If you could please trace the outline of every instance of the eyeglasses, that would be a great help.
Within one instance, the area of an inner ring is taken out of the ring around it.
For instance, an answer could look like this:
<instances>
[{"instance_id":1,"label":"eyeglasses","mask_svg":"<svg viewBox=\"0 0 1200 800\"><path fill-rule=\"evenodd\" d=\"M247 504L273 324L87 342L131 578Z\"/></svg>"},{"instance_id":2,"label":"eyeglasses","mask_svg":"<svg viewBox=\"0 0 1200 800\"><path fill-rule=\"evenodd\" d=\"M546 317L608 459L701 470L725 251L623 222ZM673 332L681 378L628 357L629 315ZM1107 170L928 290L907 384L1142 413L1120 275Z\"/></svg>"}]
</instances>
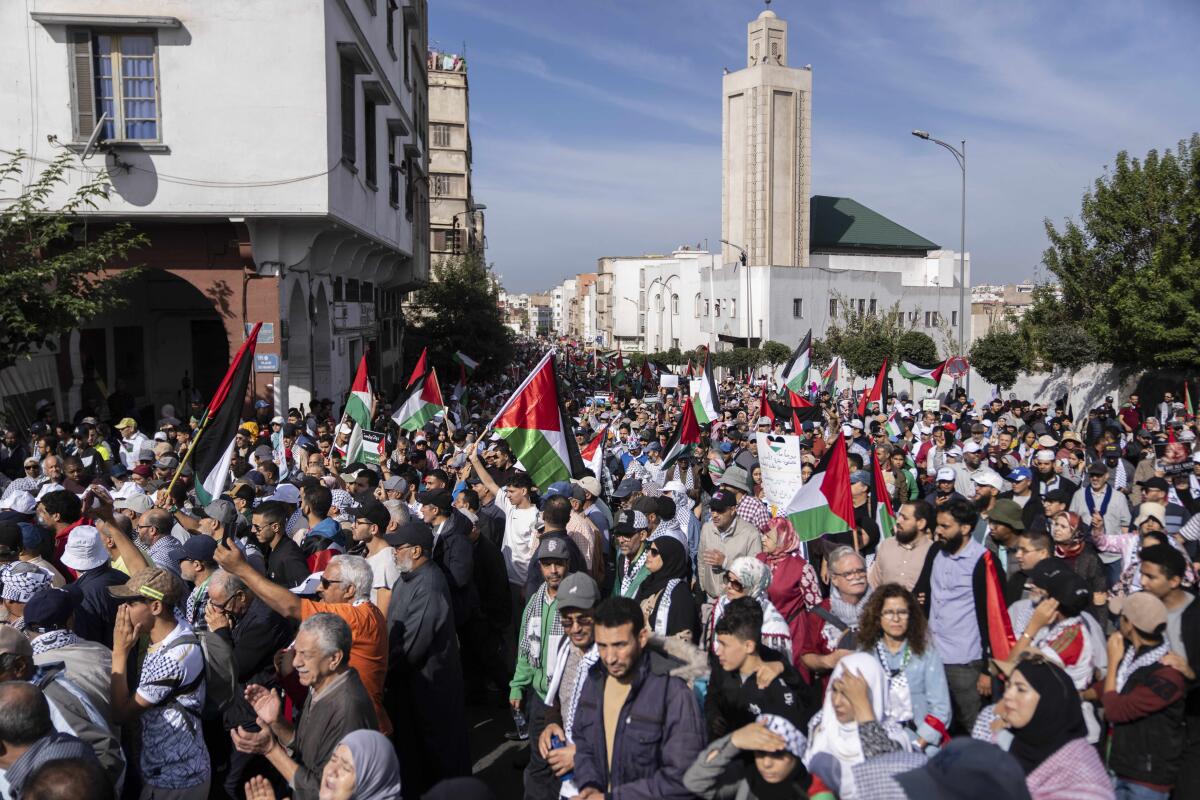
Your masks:
<instances>
[{"instance_id":1,"label":"eyeglasses","mask_svg":"<svg viewBox=\"0 0 1200 800\"><path fill-rule=\"evenodd\" d=\"M881 611L881 617L895 619L906 619L911 615L908 609L889 609Z\"/></svg>"},{"instance_id":2,"label":"eyeglasses","mask_svg":"<svg viewBox=\"0 0 1200 800\"><path fill-rule=\"evenodd\" d=\"M233 594L223 603L218 603L210 597L207 604L223 613L226 613L227 607L240 592L240 590Z\"/></svg>"},{"instance_id":3,"label":"eyeglasses","mask_svg":"<svg viewBox=\"0 0 1200 800\"><path fill-rule=\"evenodd\" d=\"M863 576L867 576L867 570L864 568L858 568L841 572L833 572L833 576L840 577L849 578Z\"/></svg>"},{"instance_id":4,"label":"eyeglasses","mask_svg":"<svg viewBox=\"0 0 1200 800\"><path fill-rule=\"evenodd\" d=\"M728 587L740 592L744 590L744 585L739 581L730 577L727 582Z\"/></svg>"},{"instance_id":5,"label":"eyeglasses","mask_svg":"<svg viewBox=\"0 0 1200 800\"><path fill-rule=\"evenodd\" d=\"M648 548L648 553L657 556L662 556L660 551L657 547L651 546L653 547Z\"/></svg>"},{"instance_id":6,"label":"eyeglasses","mask_svg":"<svg viewBox=\"0 0 1200 800\"><path fill-rule=\"evenodd\" d=\"M345 583L345 580L331 580L323 576L322 576L320 580L321 587L324 589L328 589L331 585L336 584Z\"/></svg>"}]
</instances>

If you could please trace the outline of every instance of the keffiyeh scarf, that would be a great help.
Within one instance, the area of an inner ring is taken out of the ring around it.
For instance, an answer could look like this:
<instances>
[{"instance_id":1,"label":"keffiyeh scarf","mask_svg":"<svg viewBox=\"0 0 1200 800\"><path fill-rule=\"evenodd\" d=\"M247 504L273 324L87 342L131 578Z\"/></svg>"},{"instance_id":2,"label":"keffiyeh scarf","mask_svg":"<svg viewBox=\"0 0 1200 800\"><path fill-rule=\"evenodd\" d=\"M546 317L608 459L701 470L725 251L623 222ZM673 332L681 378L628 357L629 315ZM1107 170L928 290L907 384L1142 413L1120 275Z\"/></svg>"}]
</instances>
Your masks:
<instances>
[{"instance_id":1,"label":"keffiyeh scarf","mask_svg":"<svg viewBox=\"0 0 1200 800\"><path fill-rule=\"evenodd\" d=\"M889 665L889 654L881 638L876 643L876 654L889 684L888 701L885 711L887 721L903 723L913 719L913 712L910 689L905 670L911 658L911 650L906 642L903 646L900 665L894 672Z\"/></svg>"},{"instance_id":2,"label":"keffiyeh scarf","mask_svg":"<svg viewBox=\"0 0 1200 800\"><path fill-rule=\"evenodd\" d=\"M568 741L573 741L573 726L576 708L589 671L599 660L598 648L594 643L589 650L582 655L576 666L575 680L568 705L564 710L564 723L563 727L565 736Z\"/></svg>"},{"instance_id":3,"label":"keffiyeh scarf","mask_svg":"<svg viewBox=\"0 0 1200 800\"><path fill-rule=\"evenodd\" d=\"M542 639L543 615L547 613L548 605L546 601L547 584L543 583L537 590L526 607L522 622L523 635L520 644L520 652L535 669L541 668L543 640ZM550 609L551 618L548 634L553 641L565 634L560 617L554 609Z\"/></svg>"},{"instance_id":4,"label":"keffiyeh scarf","mask_svg":"<svg viewBox=\"0 0 1200 800\"><path fill-rule=\"evenodd\" d=\"M1119 694L1123 689L1129 678L1140 669L1160 661L1170 650L1165 640L1162 644L1144 651L1139 656L1131 646L1127 648L1118 668L1116 679L1116 688Z\"/></svg>"},{"instance_id":5,"label":"keffiyeh scarf","mask_svg":"<svg viewBox=\"0 0 1200 800\"><path fill-rule=\"evenodd\" d=\"M626 597L631 597L636 589L634 582L636 577L644 569L648 554L648 548L643 546L642 551L638 558L630 564L627 559L625 563L626 567L624 572L621 576L621 584L620 595Z\"/></svg>"},{"instance_id":6,"label":"keffiyeh scarf","mask_svg":"<svg viewBox=\"0 0 1200 800\"><path fill-rule=\"evenodd\" d=\"M53 630L36 637L31 642L33 653L36 656L42 653L77 644L80 640L76 634L68 630Z\"/></svg>"}]
</instances>

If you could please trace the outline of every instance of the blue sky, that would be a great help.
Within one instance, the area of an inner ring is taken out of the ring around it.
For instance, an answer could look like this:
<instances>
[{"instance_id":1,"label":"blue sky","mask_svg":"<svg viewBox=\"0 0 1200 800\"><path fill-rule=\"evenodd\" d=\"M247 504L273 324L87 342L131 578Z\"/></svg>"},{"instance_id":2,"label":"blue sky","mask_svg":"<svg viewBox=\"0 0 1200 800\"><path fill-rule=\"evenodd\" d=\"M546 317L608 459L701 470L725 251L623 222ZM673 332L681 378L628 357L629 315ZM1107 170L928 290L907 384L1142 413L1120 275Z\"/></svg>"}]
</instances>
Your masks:
<instances>
[{"instance_id":1,"label":"blue sky","mask_svg":"<svg viewBox=\"0 0 1200 800\"><path fill-rule=\"evenodd\" d=\"M789 63L814 67L812 193L849 196L950 249L958 246L959 172L951 154L908 133L919 127L946 141L968 140L968 242L976 284L1046 276L1038 266L1046 243L1042 221L1078 214L1080 197L1120 149L1141 156L1150 148L1168 149L1200 127L1200 4L1194 0L875 0L776 0L771 8L789 23ZM762 3L736 0L430 0L430 45L455 53L467 48L476 200L487 205L488 258L512 291L534 291L595 268L599 256L668 252L679 244L715 243L720 234L721 67L743 67L746 24L763 9Z\"/></svg>"}]
</instances>

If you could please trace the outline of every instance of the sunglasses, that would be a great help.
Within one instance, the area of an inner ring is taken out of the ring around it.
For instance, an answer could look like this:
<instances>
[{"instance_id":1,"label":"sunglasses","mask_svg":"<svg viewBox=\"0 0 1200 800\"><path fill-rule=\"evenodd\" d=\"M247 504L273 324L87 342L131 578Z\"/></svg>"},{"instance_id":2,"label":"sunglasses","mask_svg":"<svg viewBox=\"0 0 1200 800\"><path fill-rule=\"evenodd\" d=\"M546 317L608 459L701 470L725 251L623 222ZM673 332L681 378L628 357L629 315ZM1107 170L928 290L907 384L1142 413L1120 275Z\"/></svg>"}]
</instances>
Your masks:
<instances>
[{"instance_id":1,"label":"sunglasses","mask_svg":"<svg viewBox=\"0 0 1200 800\"><path fill-rule=\"evenodd\" d=\"M594 620L591 615L581 614L568 616L565 615L561 616L561 623L564 629L569 631L577 627L582 628L592 627Z\"/></svg>"},{"instance_id":2,"label":"sunglasses","mask_svg":"<svg viewBox=\"0 0 1200 800\"><path fill-rule=\"evenodd\" d=\"M657 547L651 546L653 547L648 548L648 553L657 556L662 556L660 551Z\"/></svg>"},{"instance_id":3,"label":"sunglasses","mask_svg":"<svg viewBox=\"0 0 1200 800\"><path fill-rule=\"evenodd\" d=\"M322 576L320 580L321 587L324 589L328 589L331 585L336 584L344 583L344 580L332 580L325 578L327 577Z\"/></svg>"},{"instance_id":4,"label":"sunglasses","mask_svg":"<svg viewBox=\"0 0 1200 800\"><path fill-rule=\"evenodd\" d=\"M727 582L729 587L737 591L744 591L744 585L739 581L735 579L731 578Z\"/></svg>"}]
</instances>

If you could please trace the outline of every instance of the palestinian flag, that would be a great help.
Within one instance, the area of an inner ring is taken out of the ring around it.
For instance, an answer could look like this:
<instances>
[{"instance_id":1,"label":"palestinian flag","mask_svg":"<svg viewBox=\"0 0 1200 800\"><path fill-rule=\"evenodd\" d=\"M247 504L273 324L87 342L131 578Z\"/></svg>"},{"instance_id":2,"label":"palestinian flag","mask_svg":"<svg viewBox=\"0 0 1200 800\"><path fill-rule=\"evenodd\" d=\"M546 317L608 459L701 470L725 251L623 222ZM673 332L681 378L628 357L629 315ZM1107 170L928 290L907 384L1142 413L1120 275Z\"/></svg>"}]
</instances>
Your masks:
<instances>
[{"instance_id":1,"label":"palestinian flag","mask_svg":"<svg viewBox=\"0 0 1200 800\"><path fill-rule=\"evenodd\" d=\"M430 370L418 378L405 401L391 419L403 430L410 431L420 430L431 420L444 410L444 404L435 370Z\"/></svg>"},{"instance_id":2,"label":"palestinian flag","mask_svg":"<svg viewBox=\"0 0 1200 800\"><path fill-rule=\"evenodd\" d=\"M839 435L827 450L811 476L799 489L796 494L781 512L790 519L801 541L810 541L831 533L845 532L854 528L854 512L849 479L849 467L844 437Z\"/></svg>"},{"instance_id":3,"label":"palestinian flag","mask_svg":"<svg viewBox=\"0 0 1200 800\"><path fill-rule=\"evenodd\" d=\"M427 354L428 347L424 347L406 385L406 388L411 388L417 380L428 371Z\"/></svg>"},{"instance_id":4,"label":"palestinian flag","mask_svg":"<svg viewBox=\"0 0 1200 800\"><path fill-rule=\"evenodd\" d=\"M813 407L813 404L801 395L787 388L787 394L790 407L795 408L809 408Z\"/></svg>"},{"instance_id":5,"label":"palestinian flag","mask_svg":"<svg viewBox=\"0 0 1200 800\"><path fill-rule=\"evenodd\" d=\"M344 412L344 418L352 422L353 426L346 448L346 463L353 463L361 460L363 448L363 430L369 430L373 413L373 398L368 373L366 355L364 354L359 363Z\"/></svg>"},{"instance_id":6,"label":"palestinian flag","mask_svg":"<svg viewBox=\"0 0 1200 800\"><path fill-rule=\"evenodd\" d=\"M948 362L944 361L932 368L923 368L909 362L902 362L898 369L901 376L907 379L936 389L940 382L944 370Z\"/></svg>"},{"instance_id":7,"label":"palestinian flag","mask_svg":"<svg viewBox=\"0 0 1200 800\"><path fill-rule=\"evenodd\" d=\"M560 402L555 375L553 352L549 352L539 363L503 406L489 427L507 441L514 455L540 490L557 481L568 480L582 473L583 465L570 423Z\"/></svg>"},{"instance_id":8,"label":"palestinian flag","mask_svg":"<svg viewBox=\"0 0 1200 800\"><path fill-rule=\"evenodd\" d=\"M1184 388L1184 405L1186 417L1188 419L1194 419L1195 417L1194 409L1192 401L1190 397L1189 385L1187 381L1185 381Z\"/></svg>"},{"instance_id":9,"label":"palestinian flag","mask_svg":"<svg viewBox=\"0 0 1200 800\"><path fill-rule=\"evenodd\" d=\"M189 453L195 477L195 492L201 505L206 505L225 491L230 481L230 468L235 447L235 437L241 422L241 416L254 360L254 352L261 323L256 323L239 349L211 400L200 421L199 432Z\"/></svg>"},{"instance_id":10,"label":"palestinian flag","mask_svg":"<svg viewBox=\"0 0 1200 800\"><path fill-rule=\"evenodd\" d=\"M886 378L888 367L888 361L885 357L881 366L880 370L872 387L869 392L863 392L860 398L857 412L857 416L861 418L865 416L868 405L872 402L878 402L881 398Z\"/></svg>"},{"instance_id":11,"label":"palestinian flag","mask_svg":"<svg viewBox=\"0 0 1200 800\"><path fill-rule=\"evenodd\" d=\"M720 408L715 381L713 376L712 357L711 352L706 354L705 360L698 377L694 382L695 388L693 392L694 411L698 424L708 424L714 422L720 418Z\"/></svg>"},{"instance_id":12,"label":"palestinian flag","mask_svg":"<svg viewBox=\"0 0 1200 800\"><path fill-rule=\"evenodd\" d=\"M593 476L598 479L602 476L605 458L607 438L610 425L606 424L581 451L580 455L584 466L592 472Z\"/></svg>"},{"instance_id":13,"label":"palestinian flag","mask_svg":"<svg viewBox=\"0 0 1200 800\"><path fill-rule=\"evenodd\" d=\"M678 460L685 457L690 457L701 436L691 397L684 402L682 417L679 423L675 428L665 450L662 469L667 470Z\"/></svg>"},{"instance_id":14,"label":"palestinian flag","mask_svg":"<svg viewBox=\"0 0 1200 800\"><path fill-rule=\"evenodd\" d=\"M460 364L460 376L458 381L452 394L452 402L460 402L465 395L467 383L467 369L464 364Z\"/></svg>"},{"instance_id":15,"label":"palestinian flag","mask_svg":"<svg viewBox=\"0 0 1200 800\"><path fill-rule=\"evenodd\" d=\"M885 429L889 437L895 438L902 435L903 429L896 417L896 413L894 411L887 419Z\"/></svg>"},{"instance_id":16,"label":"palestinian flag","mask_svg":"<svg viewBox=\"0 0 1200 800\"><path fill-rule=\"evenodd\" d=\"M872 458L873 466L873 490L876 501L876 521L882 538L891 538L895 527L895 513L893 509L879 459L874 454Z\"/></svg>"},{"instance_id":17,"label":"palestinian flag","mask_svg":"<svg viewBox=\"0 0 1200 800\"><path fill-rule=\"evenodd\" d=\"M792 392L803 393L807 391L808 377L811 365L812 347L812 333L811 328L800 344L793 353L783 369L780 380Z\"/></svg>"},{"instance_id":18,"label":"palestinian flag","mask_svg":"<svg viewBox=\"0 0 1200 800\"><path fill-rule=\"evenodd\" d=\"M765 386L760 390L759 418L766 417L771 420L771 424L774 425L776 417L775 413L770 404L767 397L767 392Z\"/></svg>"},{"instance_id":19,"label":"palestinian flag","mask_svg":"<svg viewBox=\"0 0 1200 800\"><path fill-rule=\"evenodd\" d=\"M1004 588L1000 576L1000 569L992 553L986 549L982 556L985 561L985 611L990 657L1001 661L1007 659L1016 643L1004 594Z\"/></svg>"},{"instance_id":20,"label":"palestinian flag","mask_svg":"<svg viewBox=\"0 0 1200 800\"><path fill-rule=\"evenodd\" d=\"M457 351L452 357L452 360L461 365L468 373L472 373L478 368L478 362L470 358L461 351Z\"/></svg>"},{"instance_id":21,"label":"palestinian flag","mask_svg":"<svg viewBox=\"0 0 1200 800\"><path fill-rule=\"evenodd\" d=\"M839 377L840 357L835 356L828 367L822 373L822 390L827 392L832 395L836 392L836 383Z\"/></svg>"}]
</instances>

